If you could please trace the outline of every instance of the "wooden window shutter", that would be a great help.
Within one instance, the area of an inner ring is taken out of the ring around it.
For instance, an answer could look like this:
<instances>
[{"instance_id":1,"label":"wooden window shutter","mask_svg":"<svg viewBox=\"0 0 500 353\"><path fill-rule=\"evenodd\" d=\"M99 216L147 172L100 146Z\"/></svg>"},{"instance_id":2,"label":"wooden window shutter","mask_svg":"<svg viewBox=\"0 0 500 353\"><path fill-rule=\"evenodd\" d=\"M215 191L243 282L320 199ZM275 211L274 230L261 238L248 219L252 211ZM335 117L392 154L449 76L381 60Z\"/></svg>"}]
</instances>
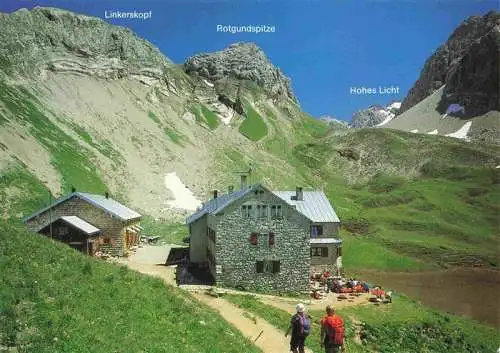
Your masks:
<instances>
[{"instance_id":1,"label":"wooden window shutter","mask_svg":"<svg viewBox=\"0 0 500 353\"><path fill-rule=\"evenodd\" d=\"M280 262L279 260L275 260L274 262L273 260L273 273L279 273L280 271Z\"/></svg>"},{"instance_id":2,"label":"wooden window shutter","mask_svg":"<svg viewBox=\"0 0 500 353\"><path fill-rule=\"evenodd\" d=\"M249 238L251 244L254 245L258 245L258 237L257 233L253 232L252 234L251 232L250 238L250 240Z\"/></svg>"},{"instance_id":3,"label":"wooden window shutter","mask_svg":"<svg viewBox=\"0 0 500 353\"><path fill-rule=\"evenodd\" d=\"M275 244L275 233L273 232L269 232L269 246L271 246Z\"/></svg>"},{"instance_id":4,"label":"wooden window shutter","mask_svg":"<svg viewBox=\"0 0 500 353\"><path fill-rule=\"evenodd\" d=\"M322 257L328 257L328 247L323 247L322 250Z\"/></svg>"},{"instance_id":5,"label":"wooden window shutter","mask_svg":"<svg viewBox=\"0 0 500 353\"><path fill-rule=\"evenodd\" d=\"M264 262L262 261L256 261L256 272L259 273L263 273L264 267Z\"/></svg>"}]
</instances>

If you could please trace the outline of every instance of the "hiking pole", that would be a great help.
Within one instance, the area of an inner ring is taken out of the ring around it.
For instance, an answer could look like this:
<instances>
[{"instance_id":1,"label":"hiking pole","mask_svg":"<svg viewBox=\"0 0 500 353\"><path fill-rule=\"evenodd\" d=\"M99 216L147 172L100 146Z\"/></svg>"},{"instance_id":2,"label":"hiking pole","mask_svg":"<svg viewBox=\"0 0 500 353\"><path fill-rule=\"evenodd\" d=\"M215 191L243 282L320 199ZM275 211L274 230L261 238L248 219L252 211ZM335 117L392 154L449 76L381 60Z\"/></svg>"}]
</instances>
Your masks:
<instances>
[{"instance_id":1,"label":"hiking pole","mask_svg":"<svg viewBox=\"0 0 500 353\"><path fill-rule=\"evenodd\" d=\"M260 339L261 334L262 336L263 331L263 329L255 339L253 342L254 344L256 342L259 337Z\"/></svg>"}]
</instances>

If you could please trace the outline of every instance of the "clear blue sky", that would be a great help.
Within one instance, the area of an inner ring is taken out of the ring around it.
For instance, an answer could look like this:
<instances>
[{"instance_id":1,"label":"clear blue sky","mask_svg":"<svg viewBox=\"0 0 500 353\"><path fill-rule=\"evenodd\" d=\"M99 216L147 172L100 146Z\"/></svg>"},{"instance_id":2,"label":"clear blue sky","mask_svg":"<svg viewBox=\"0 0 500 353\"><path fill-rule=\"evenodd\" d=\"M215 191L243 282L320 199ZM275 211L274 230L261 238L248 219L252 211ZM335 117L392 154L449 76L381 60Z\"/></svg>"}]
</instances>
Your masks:
<instances>
[{"instance_id":1,"label":"clear blue sky","mask_svg":"<svg viewBox=\"0 0 500 353\"><path fill-rule=\"evenodd\" d=\"M394 100L402 100L417 78L425 61L448 37L463 20L472 15L482 15L491 10L498 9L497 1L457 0L394 0L390 1L378 0L252 0L38 0L1 0L0 12L9 12L23 7L30 8L37 5L58 7L103 18L105 10L135 11L152 11L152 18L148 20L106 20L111 23L128 27L160 48L162 52L176 63L182 63L188 57L197 53L220 50L232 43L240 41L252 41L261 47L274 64L292 79L292 86L303 109L314 116L331 115L348 121L353 112L373 104L386 104ZM276 33L249 34L245 33L232 34L216 32L217 24L226 25L274 25ZM353 95L348 92L351 86L376 87L380 85L399 86L400 94L384 95Z\"/></svg>"}]
</instances>

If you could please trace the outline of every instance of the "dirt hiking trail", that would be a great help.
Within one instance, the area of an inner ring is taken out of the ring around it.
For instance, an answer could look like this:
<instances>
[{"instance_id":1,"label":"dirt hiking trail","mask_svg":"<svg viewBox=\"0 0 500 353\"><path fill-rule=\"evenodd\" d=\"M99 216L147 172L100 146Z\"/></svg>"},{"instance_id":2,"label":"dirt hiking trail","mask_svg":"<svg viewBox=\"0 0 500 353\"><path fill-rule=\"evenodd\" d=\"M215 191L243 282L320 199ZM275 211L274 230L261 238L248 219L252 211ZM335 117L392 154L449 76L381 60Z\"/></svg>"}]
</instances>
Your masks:
<instances>
[{"instance_id":1,"label":"dirt hiking trail","mask_svg":"<svg viewBox=\"0 0 500 353\"><path fill-rule=\"evenodd\" d=\"M193 297L215 309L225 320L234 326L245 336L252 342L257 338L254 344L260 348L265 353L289 353L289 348L290 336L285 338L284 332L279 330L260 317L250 314L255 318L255 322L246 316L244 310L224 299L200 293L192 293ZM304 350L308 353L313 353L307 348Z\"/></svg>"},{"instance_id":2,"label":"dirt hiking trail","mask_svg":"<svg viewBox=\"0 0 500 353\"><path fill-rule=\"evenodd\" d=\"M244 310L224 299L211 296L200 291L186 291L199 301L206 304L218 312L225 320L236 328L246 337L265 353L289 353L289 348L290 336L285 337L284 332L279 330L263 319L251 314L255 321L246 315ZM133 254L128 258L115 260L118 263L123 264L136 271L141 273L158 277L164 280L164 282L170 285L176 286L175 277L175 267L157 265L165 262L167 247L160 246L158 247L150 247L138 249L137 253ZM306 353L311 353L313 352L306 348Z\"/></svg>"}]
</instances>

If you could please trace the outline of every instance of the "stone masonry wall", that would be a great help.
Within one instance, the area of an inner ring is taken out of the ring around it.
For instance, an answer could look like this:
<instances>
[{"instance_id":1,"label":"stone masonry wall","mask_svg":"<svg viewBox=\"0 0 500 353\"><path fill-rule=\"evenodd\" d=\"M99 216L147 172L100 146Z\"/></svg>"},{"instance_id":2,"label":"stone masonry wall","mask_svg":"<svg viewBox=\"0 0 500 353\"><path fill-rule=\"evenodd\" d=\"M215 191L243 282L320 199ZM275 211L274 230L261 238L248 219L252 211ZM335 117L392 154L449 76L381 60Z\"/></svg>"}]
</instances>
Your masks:
<instances>
[{"instance_id":1,"label":"stone masonry wall","mask_svg":"<svg viewBox=\"0 0 500 353\"><path fill-rule=\"evenodd\" d=\"M269 193L257 196L252 193L224 209L224 214L219 216L209 216L209 222L216 232L216 257L217 265L221 265L222 273L216 276L217 282L228 286L243 286L246 290L291 291L306 291L308 287L308 282L310 263L309 227L310 223L306 218L274 195ZM283 219L278 220L250 218L241 218L241 204L253 200L258 200L268 205L277 204L283 205ZM252 232L267 233L271 231L275 233L275 243L272 247L251 244L249 238ZM261 260L280 260L280 273L256 273L256 262Z\"/></svg>"},{"instance_id":2,"label":"stone masonry wall","mask_svg":"<svg viewBox=\"0 0 500 353\"><path fill-rule=\"evenodd\" d=\"M125 224L117 218L110 215L103 210L75 197L60 204L54 207L52 211L52 221L62 216L76 216L95 226L103 231L101 238L110 238L110 244L101 244L99 247L100 250L116 256L123 256L124 250L124 230ZM50 216L48 210L38 216L30 220L26 223L29 230L35 232L50 223Z\"/></svg>"}]
</instances>

